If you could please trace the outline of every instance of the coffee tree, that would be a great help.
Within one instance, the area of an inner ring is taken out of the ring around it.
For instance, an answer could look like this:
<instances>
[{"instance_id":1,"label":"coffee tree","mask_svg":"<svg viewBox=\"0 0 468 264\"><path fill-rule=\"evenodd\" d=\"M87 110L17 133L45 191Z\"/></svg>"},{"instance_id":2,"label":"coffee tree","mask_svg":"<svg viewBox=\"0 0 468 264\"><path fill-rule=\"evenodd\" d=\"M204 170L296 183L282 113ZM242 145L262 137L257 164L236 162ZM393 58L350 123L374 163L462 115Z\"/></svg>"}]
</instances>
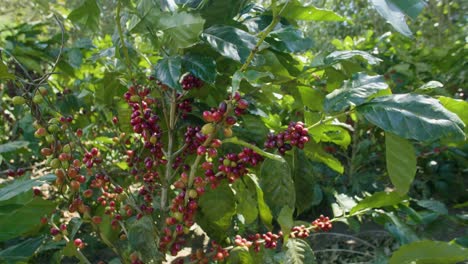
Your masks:
<instances>
[{"instance_id":1,"label":"coffee tree","mask_svg":"<svg viewBox=\"0 0 468 264\"><path fill-rule=\"evenodd\" d=\"M328 232L335 222L369 213L392 215L380 209L407 203L409 190L417 169L414 142L444 141L454 145L465 140L465 102L446 97L436 98L414 93L394 93L383 76L376 74L372 69L382 61L377 56L360 50L341 50L327 54L310 52L314 43L303 31L301 25L309 21L350 24L348 19L334 12L296 1L272 1L268 4L245 1L120 1L105 3L86 0L62 17L63 7L58 4L43 4L42 9L55 12L56 35L47 41L40 38L45 25L21 25L11 30L2 52L5 63L0 64L4 140L10 141L0 146L5 175L15 178L0 188L1 241L10 241L21 236L30 237L2 250L0 258L12 263L50 252L56 261L70 256L84 263L91 263L93 245L98 243L112 251L113 263L284 263L314 263L315 256L306 239L313 232ZM334 154L338 148L344 151L353 143L350 133L363 121L384 136L386 167L391 184L390 192L378 192L363 199L342 215L333 219L320 214L307 221L294 221L297 216L313 208L320 191L315 188L315 164L321 163L337 174L346 173L341 159ZM423 1L371 1L378 12L403 35L412 35L404 19L405 14L415 17L424 7ZM421 241L403 248L392 256L391 263L433 257L422 250L432 247L445 248L441 258L462 260L468 255L458 245L431 241ZM114 35L87 38L84 33L72 35L68 31L81 30L97 33L115 26ZM113 19L101 16L111 11Z\"/></svg>"}]
</instances>

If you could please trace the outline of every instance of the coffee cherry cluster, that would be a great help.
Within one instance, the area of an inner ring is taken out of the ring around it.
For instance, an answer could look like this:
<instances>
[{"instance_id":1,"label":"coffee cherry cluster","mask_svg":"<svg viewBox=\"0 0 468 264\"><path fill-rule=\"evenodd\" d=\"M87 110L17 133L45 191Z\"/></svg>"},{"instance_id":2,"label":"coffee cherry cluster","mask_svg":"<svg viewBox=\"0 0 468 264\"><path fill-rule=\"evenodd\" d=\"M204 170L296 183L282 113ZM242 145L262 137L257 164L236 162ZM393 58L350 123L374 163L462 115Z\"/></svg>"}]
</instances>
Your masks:
<instances>
[{"instance_id":1,"label":"coffee cherry cluster","mask_svg":"<svg viewBox=\"0 0 468 264\"><path fill-rule=\"evenodd\" d=\"M190 99L184 99L183 101L178 104L178 108L181 114L181 116L183 119L187 118L188 113L192 112L192 103Z\"/></svg>"},{"instance_id":2,"label":"coffee cherry cluster","mask_svg":"<svg viewBox=\"0 0 468 264\"><path fill-rule=\"evenodd\" d=\"M100 158L100 154L98 149L96 148L92 148L91 151L89 151L85 152L82 162L85 164L88 169L92 168L95 164L99 164L102 163L102 159Z\"/></svg>"},{"instance_id":3,"label":"coffee cherry cluster","mask_svg":"<svg viewBox=\"0 0 468 264\"><path fill-rule=\"evenodd\" d=\"M201 131L202 129L201 128L197 126L197 127L188 126L186 131L184 135L186 147L184 151L187 155L194 154L197 152L198 147L202 145L205 141L207 139L207 135L202 133Z\"/></svg>"},{"instance_id":4,"label":"coffee cherry cluster","mask_svg":"<svg viewBox=\"0 0 468 264\"><path fill-rule=\"evenodd\" d=\"M214 241L212 241L211 245L212 247L210 251L210 252L214 253L214 256L212 258L213 260L218 261L222 261L229 257L229 252L216 242Z\"/></svg>"},{"instance_id":5,"label":"coffee cherry cluster","mask_svg":"<svg viewBox=\"0 0 468 264\"><path fill-rule=\"evenodd\" d=\"M188 75L185 75L181 82L182 88L187 91L194 89L194 88L197 89L201 88L204 84L203 81L191 74L186 74Z\"/></svg>"},{"instance_id":6,"label":"coffee cherry cluster","mask_svg":"<svg viewBox=\"0 0 468 264\"><path fill-rule=\"evenodd\" d=\"M253 244L253 242L241 237L240 235L236 235L235 238L234 242L236 246L245 247L250 248Z\"/></svg>"},{"instance_id":7,"label":"coffee cherry cluster","mask_svg":"<svg viewBox=\"0 0 468 264\"><path fill-rule=\"evenodd\" d=\"M331 230L332 228L332 224L329 218L322 215L320 215L320 217L315 220L311 223L313 227L317 230L327 232Z\"/></svg>"},{"instance_id":8,"label":"coffee cherry cluster","mask_svg":"<svg viewBox=\"0 0 468 264\"><path fill-rule=\"evenodd\" d=\"M230 182L234 182L234 181L248 173L247 166L255 166L264 159L258 154L251 149L245 147L239 154L230 153L219 159L218 171L223 173L223 174ZM212 184L215 182L219 181L219 177L217 177L216 181L212 181L212 177L209 177Z\"/></svg>"},{"instance_id":9,"label":"coffee cherry cluster","mask_svg":"<svg viewBox=\"0 0 468 264\"><path fill-rule=\"evenodd\" d=\"M182 248L185 242L184 235L194 223L194 219L197 208L198 210L198 205L197 201L200 196L204 194L205 190L205 181L200 177L195 177L192 189L187 189L188 185L188 176L186 172L183 172L178 180L174 184L174 188L182 190L172 201L170 211L171 216L166 219L165 235L160 242L160 249L165 250L170 249L171 255L176 255ZM189 202L185 203L187 195Z\"/></svg>"},{"instance_id":10,"label":"coffee cherry cluster","mask_svg":"<svg viewBox=\"0 0 468 264\"><path fill-rule=\"evenodd\" d=\"M162 135L162 131L158 123L160 119L158 115L154 111L152 107L157 104L156 100L148 96L151 91L147 88L142 89L140 86L131 86L128 91L124 96L132 110L130 123L133 127L133 131L141 135L144 140L144 147L150 151L153 157L145 161L145 165L146 169L150 169L154 165L156 166L167 161L162 161L163 155L162 148L163 146L160 140ZM134 156L137 161L139 157ZM137 92L138 88L142 91Z\"/></svg>"},{"instance_id":11,"label":"coffee cherry cluster","mask_svg":"<svg viewBox=\"0 0 468 264\"><path fill-rule=\"evenodd\" d=\"M7 176L14 177L19 177L25 174L26 170L22 168L19 168L15 170L11 169L8 169L6 172Z\"/></svg>"},{"instance_id":12,"label":"coffee cherry cluster","mask_svg":"<svg viewBox=\"0 0 468 264\"><path fill-rule=\"evenodd\" d=\"M309 230L305 225L300 225L302 226L296 226L291 229L290 237L295 238L306 238L310 235L310 231Z\"/></svg>"},{"instance_id":13,"label":"coffee cherry cluster","mask_svg":"<svg viewBox=\"0 0 468 264\"><path fill-rule=\"evenodd\" d=\"M308 134L308 128L304 127L304 123L300 122L291 122L288 126L287 130L283 132L276 134L269 134L267 140L264 145L267 149L277 148L280 154L283 155L294 146L298 147L300 149L304 149L304 144L308 142L310 138Z\"/></svg>"}]
</instances>

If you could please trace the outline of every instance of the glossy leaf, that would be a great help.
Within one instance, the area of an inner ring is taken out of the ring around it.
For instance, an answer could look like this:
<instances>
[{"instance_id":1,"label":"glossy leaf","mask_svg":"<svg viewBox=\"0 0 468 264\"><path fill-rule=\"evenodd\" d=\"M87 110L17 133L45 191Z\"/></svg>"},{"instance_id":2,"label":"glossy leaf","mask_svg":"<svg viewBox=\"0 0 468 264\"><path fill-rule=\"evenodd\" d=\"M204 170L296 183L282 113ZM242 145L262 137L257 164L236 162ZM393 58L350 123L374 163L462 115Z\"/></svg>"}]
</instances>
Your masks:
<instances>
[{"instance_id":1,"label":"glossy leaf","mask_svg":"<svg viewBox=\"0 0 468 264\"><path fill-rule=\"evenodd\" d=\"M273 218L272 213L269 207L266 203L264 199L264 193L262 189L261 189L257 178L253 175L248 173L247 178L247 179L251 181L254 185L256 189L257 195L257 199L258 207L260 218L265 225L271 229L272 229L272 220Z\"/></svg>"},{"instance_id":2,"label":"glossy leaf","mask_svg":"<svg viewBox=\"0 0 468 264\"><path fill-rule=\"evenodd\" d=\"M345 21L345 18L341 16L330 10L318 8L312 5L303 6L300 1L294 0L288 2L281 15L282 16L288 19L294 20L317 21Z\"/></svg>"},{"instance_id":3,"label":"glossy leaf","mask_svg":"<svg viewBox=\"0 0 468 264\"><path fill-rule=\"evenodd\" d=\"M208 190L204 195L200 197L199 204L200 209L204 219L207 225L219 232L223 232L227 230L231 224L231 217L235 214L236 210L236 200L234 194L232 190L226 182L224 182L214 190Z\"/></svg>"},{"instance_id":4,"label":"glossy leaf","mask_svg":"<svg viewBox=\"0 0 468 264\"><path fill-rule=\"evenodd\" d=\"M3 202L12 198L25 192L31 192L33 187L42 185L46 183L52 182L57 177L53 174L48 174L43 176L32 179L18 179L8 184L4 185L0 188L0 206Z\"/></svg>"},{"instance_id":5,"label":"glossy leaf","mask_svg":"<svg viewBox=\"0 0 468 264\"><path fill-rule=\"evenodd\" d=\"M188 54L183 57L182 65L184 69L191 73L198 78L199 78L208 83L213 84L215 81L217 73L216 68L216 62L212 58L203 56L196 54Z\"/></svg>"},{"instance_id":6,"label":"glossy leaf","mask_svg":"<svg viewBox=\"0 0 468 264\"><path fill-rule=\"evenodd\" d=\"M314 161L321 162L325 164L332 169L337 172L341 174L344 172L344 168L340 161L337 159L332 155L324 151L322 147L318 144L312 143L314 142L308 142L305 147L304 150L308 158Z\"/></svg>"},{"instance_id":7,"label":"glossy leaf","mask_svg":"<svg viewBox=\"0 0 468 264\"><path fill-rule=\"evenodd\" d=\"M358 202L358 204L351 209L350 214L352 215L357 213L363 210L378 208L382 208L383 207L396 205L405 199L406 198L402 196L396 192L377 192L369 196Z\"/></svg>"},{"instance_id":8,"label":"glossy leaf","mask_svg":"<svg viewBox=\"0 0 468 264\"><path fill-rule=\"evenodd\" d=\"M29 142L27 141L14 141L3 144L0 144L0 153L3 153L15 151L22 148L26 148L29 144Z\"/></svg>"},{"instance_id":9,"label":"glossy leaf","mask_svg":"<svg viewBox=\"0 0 468 264\"><path fill-rule=\"evenodd\" d=\"M444 203L441 202L436 200L420 200L416 203L420 206L428 209L432 211L443 215L447 215L449 213L447 208Z\"/></svg>"},{"instance_id":10,"label":"glossy leaf","mask_svg":"<svg viewBox=\"0 0 468 264\"><path fill-rule=\"evenodd\" d=\"M158 29L163 31L167 40L168 45L172 48L186 48L191 46L195 44L199 41L199 37L203 30L204 20L201 16L188 13L184 12L171 14L164 13L160 17L158 23Z\"/></svg>"},{"instance_id":11,"label":"glossy leaf","mask_svg":"<svg viewBox=\"0 0 468 264\"><path fill-rule=\"evenodd\" d=\"M384 214L388 217L389 221L385 224L385 229L387 229L396 239L400 244L405 244L420 240L418 236L410 226L393 212L384 212Z\"/></svg>"},{"instance_id":12,"label":"glossy leaf","mask_svg":"<svg viewBox=\"0 0 468 264\"><path fill-rule=\"evenodd\" d=\"M139 251L143 258L144 262L149 262L153 261L157 262L162 260L162 256L158 250L158 246L157 242L159 238L154 227L152 218L148 216L145 216L140 219L133 222L128 231L128 240L131 247L135 250Z\"/></svg>"},{"instance_id":13,"label":"glossy leaf","mask_svg":"<svg viewBox=\"0 0 468 264\"><path fill-rule=\"evenodd\" d=\"M412 263L443 264L448 264L461 262L468 259L468 250L455 244L450 244L446 242L424 240L411 243L411 244L401 246L398 250L393 253L389 263L392 264L408 264Z\"/></svg>"},{"instance_id":14,"label":"glossy leaf","mask_svg":"<svg viewBox=\"0 0 468 264\"><path fill-rule=\"evenodd\" d=\"M344 51L335 51L330 54L324 58L324 64L328 66L338 63L338 62L348 60L355 57L359 57L365 60L368 64L373 65L379 64L382 60L366 52L358 50L348 50Z\"/></svg>"},{"instance_id":15,"label":"glossy leaf","mask_svg":"<svg viewBox=\"0 0 468 264\"><path fill-rule=\"evenodd\" d=\"M204 31L202 35L202 39L210 45L214 49L219 53L224 56L234 60L242 63L245 62L251 51L255 46L258 41L256 37L240 29L234 27L228 26L212 26ZM262 49L266 46L262 46L261 49Z\"/></svg>"},{"instance_id":16,"label":"glossy leaf","mask_svg":"<svg viewBox=\"0 0 468 264\"><path fill-rule=\"evenodd\" d=\"M260 86L264 84L260 81L260 80L264 78L265 77L269 77L269 78L274 80L275 76L269 72L261 72L253 70L248 70L244 72L236 71L232 77L232 93L234 93L239 90L241 81L245 79L247 81L253 86Z\"/></svg>"},{"instance_id":17,"label":"glossy leaf","mask_svg":"<svg viewBox=\"0 0 468 264\"><path fill-rule=\"evenodd\" d=\"M388 132L385 135L386 159L387 170L392 183L396 187L396 191L401 195L406 194L409 190L411 184L416 174L416 166L417 164L415 151L412 143L405 139Z\"/></svg>"},{"instance_id":18,"label":"glossy leaf","mask_svg":"<svg viewBox=\"0 0 468 264\"><path fill-rule=\"evenodd\" d=\"M468 106L468 102L461 100L448 97L441 96L437 98L443 106L448 110L454 113L463 121L465 125L465 129L464 130L466 135L468 132L468 110L467 112Z\"/></svg>"},{"instance_id":19,"label":"glossy leaf","mask_svg":"<svg viewBox=\"0 0 468 264\"><path fill-rule=\"evenodd\" d=\"M281 210L278 216L277 220L280 226L284 236L285 242L286 242L289 235L292 227L293 227L294 223L293 217L294 209L288 206L284 206Z\"/></svg>"},{"instance_id":20,"label":"glossy leaf","mask_svg":"<svg viewBox=\"0 0 468 264\"><path fill-rule=\"evenodd\" d=\"M93 31L97 31L99 29L99 25L100 9L95 0L85 0L82 5L75 9L68 15L68 19L69 19L75 23L83 26L83 29L89 29Z\"/></svg>"},{"instance_id":21,"label":"glossy leaf","mask_svg":"<svg viewBox=\"0 0 468 264\"><path fill-rule=\"evenodd\" d=\"M313 140L317 143L324 142L330 142L340 146L346 149L351 142L351 137L348 130L338 125L328 124L324 123L309 129L309 134Z\"/></svg>"},{"instance_id":22,"label":"glossy leaf","mask_svg":"<svg viewBox=\"0 0 468 264\"><path fill-rule=\"evenodd\" d=\"M392 0L372 0L370 1L379 14L384 18L399 32L404 35L408 37L412 36L412 33L407 24L406 25L405 15L395 4Z\"/></svg>"},{"instance_id":23,"label":"glossy leaf","mask_svg":"<svg viewBox=\"0 0 468 264\"><path fill-rule=\"evenodd\" d=\"M39 197L33 197L32 192L25 193L16 199L12 199L7 202L2 202L0 205L0 226L2 226L2 232L0 232L0 241L3 241L14 238L27 233L35 233L41 225L40 220L41 217L52 212L55 208L56 204L52 201L43 199Z\"/></svg>"},{"instance_id":24,"label":"glossy leaf","mask_svg":"<svg viewBox=\"0 0 468 264\"><path fill-rule=\"evenodd\" d=\"M297 89L298 89L302 99L303 104L313 111L321 111L323 108L323 103L325 98L325 94L321 91L312 87L304 86L298 86Z\"/></svg>"},{"instance_id":25,"label":"glossy leaf","mask_svg":"<svg viewBox=\"0 0 468 264\"><path fill-rule=\"evenodd\" d=\"M426 3L422 0L391 0L397 7L407 15L413 19L417 19L416 18L422 11L426 5Z\"/></svg>"},{"instance_id":26,"label":"glossy leaf","mask_svg":"<svg viewBox=\"0 0 468 264\"><path fill-rule=\"evenodd\" d=\"M361 114L370 122L386 131L393 133L401 137L426 142L448 137L454 140L464 140L465 136L463 131L464 125L458 116L444 108L437 100L426 96L411 94L400 94L394 95L379 97L363 105L358 107L358 112Z\"/></svg>"},{"instance_id":27,"label":"glossy leaf","mask_svg":"<svg viewBox=\"0 0 468 264\"><path fill-rule=\"evenodd\" d=\"M278 215L284 206L289 206L290 208L294 208L295 202L295 196L294 183L292 179L290 167L287 162L270 159L266 159L261 168L260 185L264 193L266 201L272 211L274 216L278 216Z\"/></svg>"},{"instance_id":28,"label":"glossy leaf","mask_svg":"<svg viewBox=\"0 0 468 264\"><path fill-rule=\"evenodd\" d=\"M317 263L315 257L314 253L307 242L304 240L296 238L290 238L285 245L286 247L285 262L283 263L290 264L313 264Z\"/></svg>"},{"instance_id":29,"label":"glossy leaf","mask_svg":"<svg viewBox=\"0 0 468 264\"><path fill-rule=\"evenodd\" d=\"M176 90L181 91L182 89L179 81L181 74L182 61L180 57L176 56L177 57L167 57L159 61L155 68L155 77L164 84Z\"/></svg>"},{"instance_id":30,"label":"glossy leaf","mask_svg":"<svg viewBox=\"0 0 468 264\"><path fill-rule=\"evenodd\" d=\"M337 89L330 93L325 97L324 106L324 110L327 112L342 112L350 107L362 105L369 100L378 93L389 94L388 86L383 80L382 76L370 76L363 74L359 74L354 80L347 82L343 85L343 88Z\"/></svg>"},{"instance_id":31,"label":"glossy leaf","mask_svg":"<svg viewBox=\"0 0 468 264\"><path fill-rule=\"evenodd\" d=\"M295 205L298 215L307 210L311 208L315 204L321 193L320 189L316 183L317 176L314 168L314 164L308 160L306 156L303 151L295 150L294 154L292 157L294 162L290 162L292 168L293 178L295 186L296 196L296 201Z\"/></svg>"},{"instance_id":32,"label":"glossy leaf","mask_svg":"<svg viewBox=\"0 0 468 264\"><path fill-rule=\"evenodd\" d=\"M298 53L305 52L313 47L313 42L311 38L305 37L303 32L293 27L289 26L288 27L284 27L277 30L271 32L266 40L270 44L272 48L281 52L285 52Z\"/></svg>"},{"instance_id":33,"label":"glossy leaf","mask_svg":"<svg viewBox=\"0 0 468 264\"><path fill-rule=\"evenodd\" d=\"M3 263L25 263L33 256L37 249L41 246L43 241L46 238L43 236L34 238L30 238L19 243L15 244L0 251L0 261Z\"/></svg>"},{"instance_id":34,"label":"glossy leaf","mask_svg":"<svg viewBox=\"0 0 468 264\"><path fill-rule=\"evenodd\" d=\"M237 205L236 209L238 214L242 215L244 218L245 224L250 224L258 218L259 212L257 204L257 199L256 188L254 184L250 181L236 181L233 185L236 195Z\"/></svg>"}]
</instances>

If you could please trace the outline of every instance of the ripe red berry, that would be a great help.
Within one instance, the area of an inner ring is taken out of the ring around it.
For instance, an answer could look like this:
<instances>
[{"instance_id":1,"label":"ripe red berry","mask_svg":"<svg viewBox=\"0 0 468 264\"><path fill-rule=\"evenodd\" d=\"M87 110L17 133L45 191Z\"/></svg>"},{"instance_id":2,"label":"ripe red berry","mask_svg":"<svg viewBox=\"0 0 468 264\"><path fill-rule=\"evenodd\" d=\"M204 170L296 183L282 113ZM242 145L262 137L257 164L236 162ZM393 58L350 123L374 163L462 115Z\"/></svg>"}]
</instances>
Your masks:
<instances>
[{"instance_id":1,"label":"ripe red berry","mask_svg":"<svg viewBox=\"0 0 468 264\"><path fill-rule=\"evenodd\" d=\"M74 245L77 247L81 247L83 243L81 239L78 238L74 240Z\"/></svg>"},{"instance_id":2,"label":"ripe red berry","mask_svg":"<svg viewBox=\"0 0 468 264\"><path fill-rule=\"evenodd\" d=\"M244 99L240 99L238 102L237 108L238 107L240 109L247 109L249 104L248 101L247 101Z\"/></svg>"}]
</instances>

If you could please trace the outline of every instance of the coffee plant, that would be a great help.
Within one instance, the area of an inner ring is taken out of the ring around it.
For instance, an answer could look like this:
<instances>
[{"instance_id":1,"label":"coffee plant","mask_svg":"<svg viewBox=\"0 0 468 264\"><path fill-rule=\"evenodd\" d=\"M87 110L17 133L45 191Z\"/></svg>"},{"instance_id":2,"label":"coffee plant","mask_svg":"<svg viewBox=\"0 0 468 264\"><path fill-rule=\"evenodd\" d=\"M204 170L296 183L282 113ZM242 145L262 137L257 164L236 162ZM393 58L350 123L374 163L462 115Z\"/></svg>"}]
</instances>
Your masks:
<instances>
[{"instance_id":1,"label":"coffee plant","mask_svg":"<svg viewBox=\"0 0 468 264\"><path fill-rule=\"evenodd\" d=\"M86 1L31 2L11 1L11 7L23 5L40 23L17 23L1 29L0 92L1 96L0 151L0 261L7 263L319 263L318 252L310 244L312 236L326 234L344 223L354 229L370 220L385 226L402 247L384 257L383 263L409 263L413 261L451 263L467 259L466 236L449 242L417 234L417 225L428 227L442 218L453 225L466 225L466 216L450 216L446 204L429 198L425 191L447 179L428 176L436 171L433 155L449 153L443 158L452 162L453 179L459 179L466 161L467 103L459 95L432 93L443 84L429 80L419 88L410 88L387 55L367 49L377 41L371 34L365 41L368 45L334 41L335 51L317 49L311 37L310 23L328 23L353 28L352 19L305 1L213 1L199 0L157 1ZM413 34L404 17L415 18L427 5L422 1L373 1L364 4L375 9L381 23L389 22L395 35L410 40ZM452 197L456 208L466 208L463 198ZM453 184L463 192L466 186ZM357 7L349 6L344 14Z\"/></svg>"}]
</instances>

